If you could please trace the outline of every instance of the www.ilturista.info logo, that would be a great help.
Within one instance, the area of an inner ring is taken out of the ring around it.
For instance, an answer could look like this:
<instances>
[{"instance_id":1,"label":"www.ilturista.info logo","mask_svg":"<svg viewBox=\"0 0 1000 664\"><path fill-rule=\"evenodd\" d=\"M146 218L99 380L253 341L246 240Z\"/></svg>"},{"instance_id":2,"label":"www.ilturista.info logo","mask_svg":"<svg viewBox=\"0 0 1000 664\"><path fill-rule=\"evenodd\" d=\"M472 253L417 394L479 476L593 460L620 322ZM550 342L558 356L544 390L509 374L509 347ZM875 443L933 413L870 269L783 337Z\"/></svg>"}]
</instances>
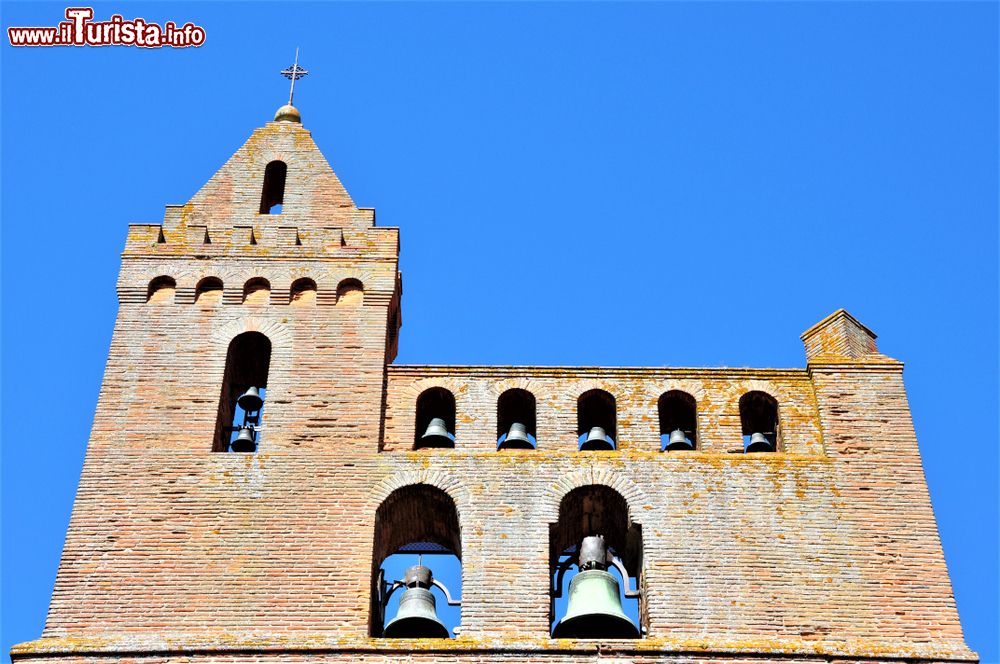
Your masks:
<instances>
[{"instance_id":1,"label":"www.ilturista.info logo","mask_svg":"<svg viewBox=\"0 0 1000 664\"><path fill-rule=\"evenodd\" d=\"M170 20L162 26L138 18L127 20L115 13L106 21L92 21L95 12L89 7L70 7L65 10L66 20L53 27L7 27L10 44L15 47L62 46L134 46L146 48L172 47L179 48L200 46L205 42L206 34L204 28L189 22L180 27Z\"/></svg>"}]
</instances>

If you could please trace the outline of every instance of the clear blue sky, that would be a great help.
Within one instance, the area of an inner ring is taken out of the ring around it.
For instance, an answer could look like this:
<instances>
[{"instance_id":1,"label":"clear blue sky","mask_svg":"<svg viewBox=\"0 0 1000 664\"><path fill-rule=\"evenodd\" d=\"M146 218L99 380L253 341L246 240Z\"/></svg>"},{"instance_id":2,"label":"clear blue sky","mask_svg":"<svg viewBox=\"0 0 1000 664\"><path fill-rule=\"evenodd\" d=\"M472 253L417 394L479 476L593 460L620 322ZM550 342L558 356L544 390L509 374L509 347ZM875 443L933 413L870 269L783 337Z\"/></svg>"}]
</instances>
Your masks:
<instances>
[{"instance_id":1,"label":"clear blue sky","mask_svg":"<svg viewBox=\"0 0 1000 664\"><path fill-rule=\"evenodd\" d=\"M841 306L878 332L881 350L908 363L905 376L932 497L967 639L987 662L997 662L998 294L998 11L995 3L436 4L122 4L96 6L98 18L114 13L204 25L208 43L188 51L86 48L2 49L3 649L41 632L89 431L116 311L115 282L128 222L162 220L164 204L185 202L284 100L288 87L276 71L290 64L297 44L309 74L295 98L313 135L359 205L377 207L379 224L401 227L405 296L399 362L803 367L800 332ZM55 25L65 4L2 4L2 25Z\"/></svg>"}]
</instances>

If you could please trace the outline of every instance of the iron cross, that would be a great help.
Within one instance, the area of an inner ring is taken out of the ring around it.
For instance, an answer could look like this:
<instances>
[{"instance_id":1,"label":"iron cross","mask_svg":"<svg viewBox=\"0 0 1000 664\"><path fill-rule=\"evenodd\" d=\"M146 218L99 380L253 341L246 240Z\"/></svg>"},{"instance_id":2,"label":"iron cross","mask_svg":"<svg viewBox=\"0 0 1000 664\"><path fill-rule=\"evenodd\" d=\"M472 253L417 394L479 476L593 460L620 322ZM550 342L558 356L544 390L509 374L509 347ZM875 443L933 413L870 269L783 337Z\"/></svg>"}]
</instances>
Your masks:
<instances>
[{"instance_id":1,"label":"iron cross","mask_svg":"<svg viewBox=\"0 0 1000 664\"><path fill-rule=\"evenodd\" d=\"M295 63L290 67L280 72L282 75L291 80L290 94L288 104L293 105L294 85L296 80L302 78L308 74L308 71L298 65L298 48L296 49Z\"/></svg>"}]
</instances>

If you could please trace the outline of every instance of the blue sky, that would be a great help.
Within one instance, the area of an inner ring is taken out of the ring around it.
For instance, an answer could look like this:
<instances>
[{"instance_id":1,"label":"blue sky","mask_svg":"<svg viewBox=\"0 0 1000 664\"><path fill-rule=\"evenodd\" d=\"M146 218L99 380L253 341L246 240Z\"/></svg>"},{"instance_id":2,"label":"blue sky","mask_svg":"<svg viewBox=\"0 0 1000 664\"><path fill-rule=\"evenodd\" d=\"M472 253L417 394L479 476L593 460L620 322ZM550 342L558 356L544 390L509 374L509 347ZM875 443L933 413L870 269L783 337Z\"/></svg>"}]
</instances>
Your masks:
<instances>
[{"instance_id":1,"label":"blue sky","mask_svg":"<svg viewBox=\"0 0 1000 664\"><path fill-rule=\"evenodd\" d=\"M2 50L3 647L38 636L42 627L90 427L117 306L114 286L128 222L162 220L164 204L185 202L285 99L288 84L276 72L290 64L297 45L310 75L297 86L296 100L307 126L359 205L377 207L379 224L401 227L405 290L399 361L437 363L803 367L800 332L841 306L879 333L880 350L907 363L905 377L932 498L968 644L996 663L998 458L997 3L755 3L693 4L116 4L95 6L96 14L196 23L206 28L207 43L199 49L64 48ZM3 3L2 25L56 25L65 5Z\"/></svg>"}]
</instances>

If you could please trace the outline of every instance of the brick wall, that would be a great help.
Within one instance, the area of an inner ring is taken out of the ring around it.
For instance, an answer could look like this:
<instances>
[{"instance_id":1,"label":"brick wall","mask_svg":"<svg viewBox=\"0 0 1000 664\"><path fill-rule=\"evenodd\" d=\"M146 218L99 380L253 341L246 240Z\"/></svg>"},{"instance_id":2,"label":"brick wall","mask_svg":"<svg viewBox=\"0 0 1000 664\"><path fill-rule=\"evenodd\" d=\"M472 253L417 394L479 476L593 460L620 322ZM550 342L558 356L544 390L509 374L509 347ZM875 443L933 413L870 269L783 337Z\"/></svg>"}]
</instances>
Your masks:
<instances>
[{"instance_id":1,"label":"brick wall","mask_svg":"<svg viewBox=\"0 0 1000 664\"><path fill-rule=\"evenodd\" d=\"M375 227L372 211L357 209L302 126L283 121L260 128L187 205L169 207L163 225L131 227L117 284L121 302L88 451L43 638L14 648L15 660L265 662L328 661L747 662L975 661L964 644L913 432L899 363L876 353L873 333L840 311L804 334L809 363L805 369L685 369L392 366L401 297L396 230ZM549 638L550 531L566 493L591 484L609 486L625 500L628 524L641 533L640 578L645 638L632 642L555 641ZM418 484L450 495L457 512L464 587L460 638L412 643L370 638L373 556L389 526L376 524L376 511L394 491ZM273 344L260 449L252 456L211 451L228 344L245 330L263 332ZM447 388L456 400L455 449L413 451L416 397L431 386ZM497 398L510 387L530 391L536 399L538 449L497 453ZM618 451L577 452L577 398L596 387L616 398ZM753 389L772 395L779 402L779 448L775 454L743 455L738 399ZM697 451L661 453L656 402L671 388L692 394L697 404ZM289 164L282 214L259 214L263 168L277 158ZM290 284L304 276L316 282L316 298L303 306L290 305ZM195 301L199 285L208 276L224 282L222 298ZM244 303L244 285L262 277L271 287L258 304ZM351 278L362 282L363 297L337 297L338 285ZM148 302L149 283L164 275L176 284Z\"/></svg>"}]
</instances>

